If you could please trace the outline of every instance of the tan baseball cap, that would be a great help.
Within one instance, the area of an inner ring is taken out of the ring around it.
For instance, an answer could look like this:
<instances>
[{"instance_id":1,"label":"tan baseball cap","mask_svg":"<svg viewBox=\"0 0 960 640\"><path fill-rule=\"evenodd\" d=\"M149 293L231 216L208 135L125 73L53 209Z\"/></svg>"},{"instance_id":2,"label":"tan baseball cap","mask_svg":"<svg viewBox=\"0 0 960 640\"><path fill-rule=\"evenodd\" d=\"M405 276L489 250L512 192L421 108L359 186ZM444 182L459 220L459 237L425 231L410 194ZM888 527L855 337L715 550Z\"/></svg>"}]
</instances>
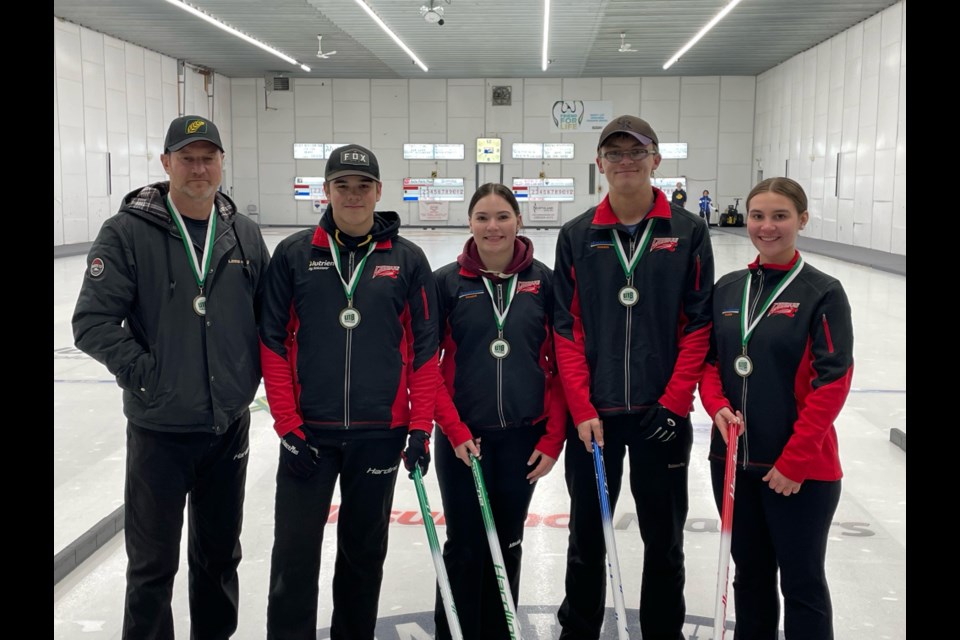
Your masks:
<instances>
[{"instance_id":1,"label":"tan baseball cap","mask_svg":"<svg viewBox=\"0 0 960 640\"><path fill-rule=\"evenodd\" d=\"M622 115L614 118L602 131L598 145L598 151L607 139L612 135L619 133L625 133L632 136L645 145L652 143L659 145L658 137L652 127L644 120L636 116Z\"/></svg>"}]
</instances>

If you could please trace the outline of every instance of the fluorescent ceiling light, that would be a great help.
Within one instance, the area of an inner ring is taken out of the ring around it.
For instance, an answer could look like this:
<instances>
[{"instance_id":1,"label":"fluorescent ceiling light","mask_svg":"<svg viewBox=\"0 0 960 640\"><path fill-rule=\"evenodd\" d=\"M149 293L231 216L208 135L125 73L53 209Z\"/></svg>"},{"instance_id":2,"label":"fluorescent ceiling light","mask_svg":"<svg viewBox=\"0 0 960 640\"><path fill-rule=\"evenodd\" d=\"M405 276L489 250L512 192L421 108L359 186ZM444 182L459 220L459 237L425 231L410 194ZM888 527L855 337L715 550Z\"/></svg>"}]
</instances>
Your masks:
<instances>
[{"instance_id":1,"label":"fluorescent ceiling light","mask_svg":"<svg viewBox=\"0 0 960 640\"><path fill-rule=\"evenodd\" d=\"M544 0L544 17L543 34L542 57L542 71L546 71L549 63L548 56L549 30L550 6L552 0Z\"/></svg>"},{"instance_id":2,"label":"fluorescent ceiling light","mask_svg":"<svg viewBox=\"0 0 960 640\"><path fill-rule=\"evenodd\" d=\"M672 57L663 66L664 71L672 65L691 48L711 29L733 9L741 0L731 0L727 6L722 10L709 22L685 45Z\"/></svg>"},{"instance_id":3,"label":"fluorescent ceiling light","mask_svg":"<svg viewBox=\"0 0 960 640\"><path fill-rule=\"evenodd\" d=\"M425 72L429 71L427 67L399 37L395 34L367 4L364 0L354 0L393 41L406 53L413 59L414 63L421 68Z\"/></svg>"},{"instance_id":4,"label":"fluorescent ceiling light","mask_svg":"<svg viewBox=\"0 0 960 640\"><path fill-rule=\"evenodd\" d=\"M267 52L280 58L293 65L299 66L306 71L310 71L309 67L302 65L296 60L234 28L227 25L213 17L179 0L165 0L169 3L249 43Z\"/></svg>"}]
</instances>

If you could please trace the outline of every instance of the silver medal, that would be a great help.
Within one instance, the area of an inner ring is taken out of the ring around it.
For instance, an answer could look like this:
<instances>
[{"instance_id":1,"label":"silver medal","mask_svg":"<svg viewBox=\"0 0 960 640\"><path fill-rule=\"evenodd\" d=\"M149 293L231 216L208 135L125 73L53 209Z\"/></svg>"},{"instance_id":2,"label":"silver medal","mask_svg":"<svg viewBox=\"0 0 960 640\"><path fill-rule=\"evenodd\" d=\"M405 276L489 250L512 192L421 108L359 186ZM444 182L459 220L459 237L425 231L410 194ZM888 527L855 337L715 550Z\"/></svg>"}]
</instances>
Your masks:
<instances>
[{"instance_id":1,"label":"silver medal","mask_svg":"<svg viewBox=\"0 0 960 640\"><path fill-rule=\"evenodd\" d=\"M510 344L505 338L498 338L490 342L489 351L492 356L497 359L502 359L507 357L510 352Z\"/></svg>"},{"instance_id":2,"label":"silver medal","mask_svg":"<svg viewBox=\"0 0 960 640\"><path fill-rule=\"evenodd\" d=\"M346 329L352 329L358 326L361 320L361 314L356 308L350 307L345 307L339 314L339 322L342 327Z\"/></svg>"}]
</instances>

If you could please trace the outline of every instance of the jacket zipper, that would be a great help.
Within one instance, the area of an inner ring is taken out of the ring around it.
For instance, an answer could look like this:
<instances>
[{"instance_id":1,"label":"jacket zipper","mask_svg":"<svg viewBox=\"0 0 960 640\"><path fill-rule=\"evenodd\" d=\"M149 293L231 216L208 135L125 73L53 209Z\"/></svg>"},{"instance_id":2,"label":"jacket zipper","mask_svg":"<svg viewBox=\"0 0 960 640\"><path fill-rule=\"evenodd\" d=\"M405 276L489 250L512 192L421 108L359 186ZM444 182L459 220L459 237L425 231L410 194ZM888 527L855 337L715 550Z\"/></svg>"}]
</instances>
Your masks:
<instances>
[{"instance_id":1,"label":"jacket zipper","mask_svg":"<svg viewBox=\"0 0 960 640\"><path fill-rule=\"evenodd\" d=\"M350 428L350 391L351 369L352 343L352 328L346 329L345 352L344 400L344 428ZM352 277L355 265L355 251L351 251L349 256L348 269L346 280L349 282Z\"/></svg>"},{"instance_id":2,"label":"jacket zipper","mask_svg":"<svg viewBox=\"0 0 960 640\"><path fill-rule=\"evenodd\" d=\"M744 456L742 468L746 470L749 460L749 446L747 424L748 424L747 411L747 403L748 385L749 377L743 378L741 402L742 412L744 416ZM758 283L756 296L752 302L748 301L749 309L747 317L748 326L754 318L758 304L763 292L764 276L764 271L762 267L758 267ZM749 273L747 277L753 277ZM747 355L745 349L744 354Z\"/></svg>"},{"instance_id":3,"label":"jacket zipper","mask_svg":"<svg viewBox=\"0 0 960 640\"><path fill-rule=\"evenodd\" d=\"M624 372L624 393L626 410L629 412L631 408L630 383L630 361L632 322L632 306L628 306L624 308L626 313L625 330ZM635 238L631 236L629 245L630 251L629 255L632 257L635 249ZM630 277L627 282L632 286L632 277Z\"/></svg>"},{"instance_id":4,"label":"jacket zipper","mask_svg":"<svg viewBox=\"0 0 960 640\"><path fill-rule=\"evenodd\" d=\"M503 411L502 400L503 396L502 391L503 358L498 358L496 362L497 372L496 376L497 394L497 407L500 423L502 428L506 428L506 421ZM496 284L497 296L497 306L502 314L503 309L503 294L502 283Z\"/></svg>"}]
</instances>

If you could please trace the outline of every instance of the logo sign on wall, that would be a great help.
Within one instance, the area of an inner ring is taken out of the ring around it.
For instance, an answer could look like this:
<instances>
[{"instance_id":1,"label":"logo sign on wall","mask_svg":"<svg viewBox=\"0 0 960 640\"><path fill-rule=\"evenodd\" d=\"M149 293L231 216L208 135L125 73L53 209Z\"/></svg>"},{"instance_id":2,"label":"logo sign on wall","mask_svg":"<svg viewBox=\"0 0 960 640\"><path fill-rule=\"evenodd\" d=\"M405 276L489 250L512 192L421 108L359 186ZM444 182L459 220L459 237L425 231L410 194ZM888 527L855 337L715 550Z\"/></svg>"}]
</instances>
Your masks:
<instances>
[{"instance_id":1,"label":"logo sign on wall","mask_svg":"<svg viewBox=\"0 0 960 640\"><path fill-rule=\"evenodd\" d=\"M551 113L554 132L565 133L599 133L611 121L613 109L612 101L597 101L557 100L552 104Z\"/></svg>"},{"instance_id":2,"label":"logo sign on wall","mask_svg":"<svg viewBox=\"0 0 960 640\"><path fill-rule=\"evenodd\" d=\"M559 202L553 201L535 201L529 203L527 211L526 220L530 222L555 222L559 220L559 210L560 206Z\"/></svg>"},{"instance_id":3,"label":"logo sign on wall","mask_svg":"<svg viewBox=\"0 0 960 640\"><path fill-rule=\"evenodd\" d=\"M446 221L449 217L449 202L429 202L419 201L419 220L424 221Z\"/></svg>"}]
</instances>

